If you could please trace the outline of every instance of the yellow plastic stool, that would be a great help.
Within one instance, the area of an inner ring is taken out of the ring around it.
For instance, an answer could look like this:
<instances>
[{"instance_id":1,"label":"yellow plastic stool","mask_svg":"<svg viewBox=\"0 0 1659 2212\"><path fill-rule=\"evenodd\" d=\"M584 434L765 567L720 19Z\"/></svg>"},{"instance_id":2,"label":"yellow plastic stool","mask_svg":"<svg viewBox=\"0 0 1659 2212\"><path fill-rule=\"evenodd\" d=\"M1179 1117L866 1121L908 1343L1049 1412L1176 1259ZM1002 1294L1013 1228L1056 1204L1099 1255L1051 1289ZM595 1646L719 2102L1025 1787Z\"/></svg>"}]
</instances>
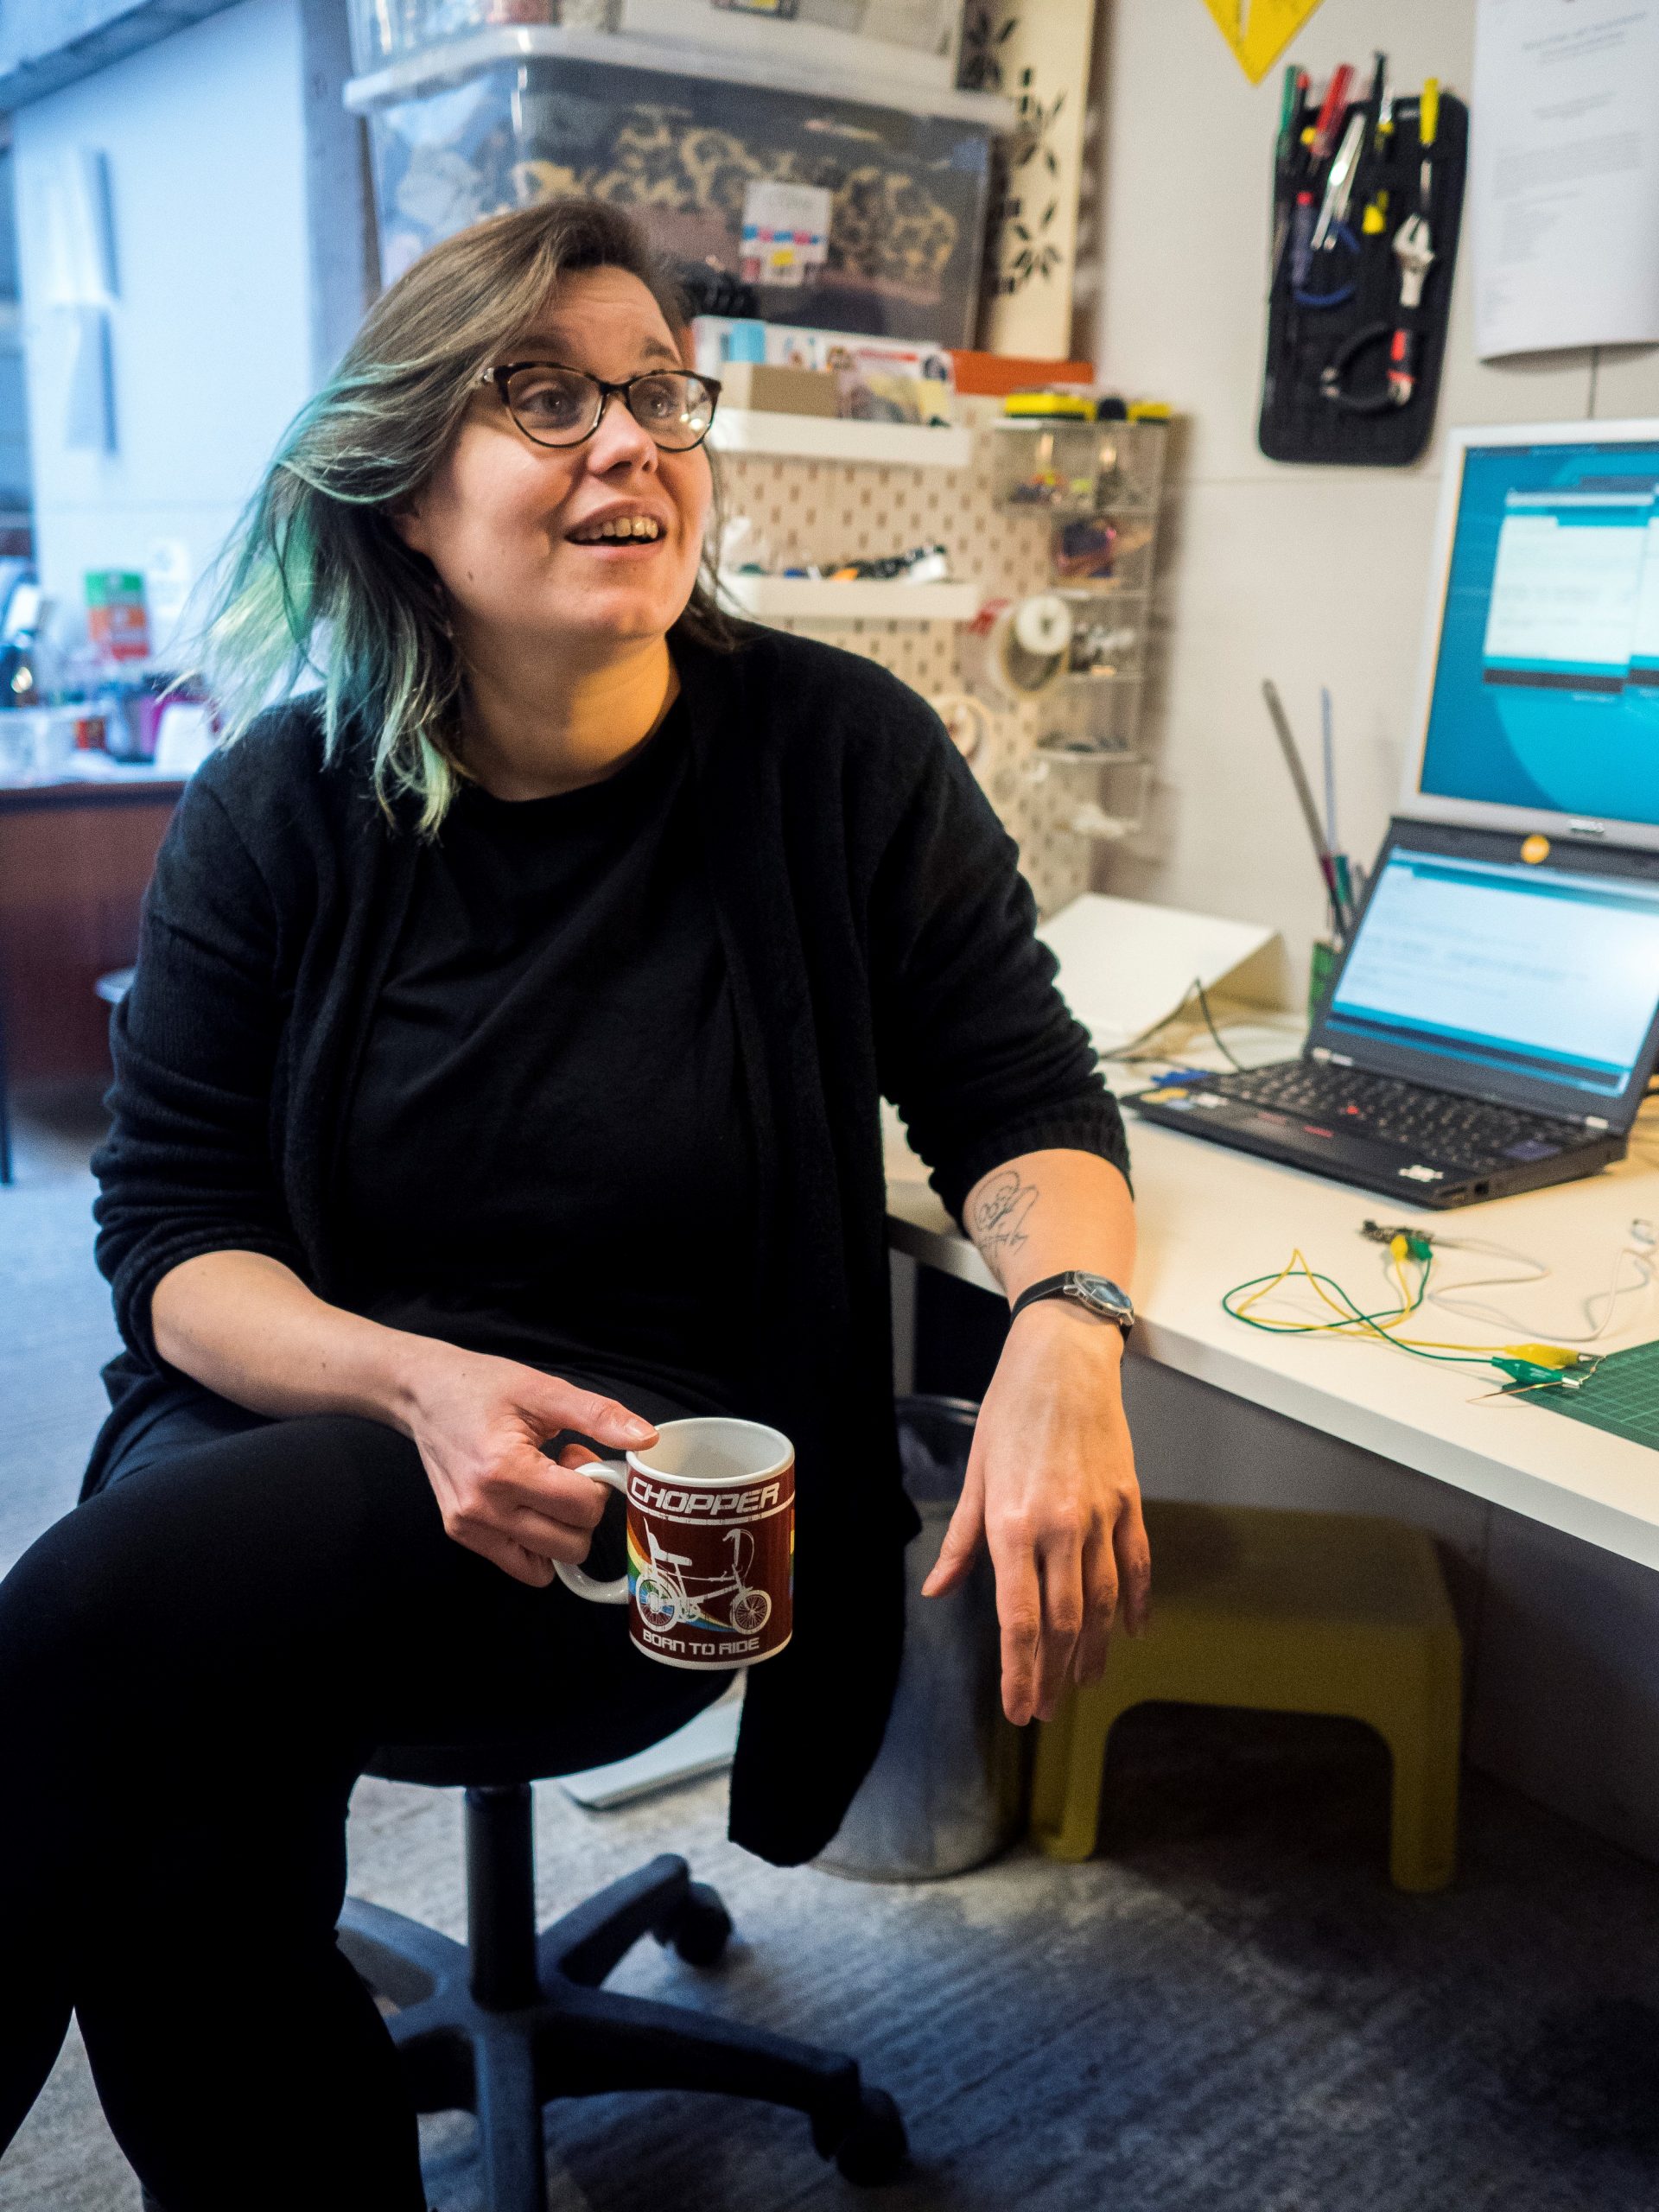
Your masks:
<instances>
[{"instance_id":1,"label":"yellow plastic stool","mask_svg":"<svg viewBox=\"0 0 1659 2212\"><path fill-rule=\"evenodd\" d=\"M1115 1637L1104 1680L1087 1690L1072 1690L1039 1735L1033 1788L1032 1837L1048 1856L1085 1860L1096 1847L1107 1738L1121 1713L1150 1700L1347 1716L1369 1723L1385 1738L1393 1758L1391 1878L1402 1891L1436 1891L1452 1880L1456 1853L1461 1694L1461 1644L1433 1543L1425 1534L1380 1518L1153 1502L1145 1508L1154 1563L1154 1624L1142 1638Z\"/></svg>"}]
</instances>

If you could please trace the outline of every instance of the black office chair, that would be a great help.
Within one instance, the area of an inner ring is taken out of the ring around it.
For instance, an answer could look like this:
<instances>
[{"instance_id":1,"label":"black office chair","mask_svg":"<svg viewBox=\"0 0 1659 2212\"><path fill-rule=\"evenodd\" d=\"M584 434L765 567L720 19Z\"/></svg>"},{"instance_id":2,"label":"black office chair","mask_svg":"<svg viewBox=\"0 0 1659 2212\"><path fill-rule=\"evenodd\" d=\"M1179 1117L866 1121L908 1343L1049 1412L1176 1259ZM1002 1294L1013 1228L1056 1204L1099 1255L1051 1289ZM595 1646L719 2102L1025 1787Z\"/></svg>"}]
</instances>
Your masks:
<instances>
[{"instance_id":1,"label":"black office chair","mask_svg":"<svg viewBox=\"0 0 1659 2212\"><path fill-rule=\"evenodd\" d=\"M387 2018L417 2111L468 2110L476 2115L486 2212L546 2212L542 2107L555 2099L634 2088L705 2089L791 2107L808 2115L815 2147L855 2183L889 2181L906 2163L906 2130L892 2098L861 2083L855 2059L683 2007L605 1991L600 1985L632 1945L649 1933L696 1967L715 1965L733 1926L715 1891L691 1879L686 1861L669 1853L617 1881L537 1935L535 1922L531 1782L547 1770L534 1745L494 1749L486 1768L477 1748L381 1747L368 1770L385 1779L465 1788L468 1940L464 1946L402 1915L349 1897L340 1919L340 1945L370 1988L400 2008ZM163 2209L145 2192L146 2212Z\"/></svg>"}]
</instances>

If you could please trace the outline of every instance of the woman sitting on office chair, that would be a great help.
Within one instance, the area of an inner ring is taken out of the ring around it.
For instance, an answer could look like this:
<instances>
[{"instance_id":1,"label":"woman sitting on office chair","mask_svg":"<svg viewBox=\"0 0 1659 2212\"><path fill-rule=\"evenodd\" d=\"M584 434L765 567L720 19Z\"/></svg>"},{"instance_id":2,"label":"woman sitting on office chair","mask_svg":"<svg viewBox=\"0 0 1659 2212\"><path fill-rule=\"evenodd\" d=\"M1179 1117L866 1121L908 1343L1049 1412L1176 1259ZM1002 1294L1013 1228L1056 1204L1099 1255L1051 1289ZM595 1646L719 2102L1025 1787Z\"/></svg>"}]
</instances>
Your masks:
<instances>
[{"instance_id":1,"label":"woman sitting on office chair","mask_svg":"<svg viewBox=\"0 0 1659 2212\"><path fill-rule=\"evenodd\" d=\"M133 989L116 1018L114 1127L98 1158L99 1247L125 1343L80 1506L36 1543L0 1590L0 2149L28 2112L77 2010L111 2125L145 2180L179 2208L290 2204L270 2122L315 2134L340 2205L409 2212L423 2204L413 2116L376 2009L334 1944L348 1793L376 1744L545 1737L550 1772L620 1757L669 1733L721 1687L636 1653L621 1612L575 1598L554 1567L584 1558L606 1495L580 1465L683 1412L732 1411L781 1427L799 1455L796 1640L751 1680L732 1790L736 1840L783 1865L824 1846L879 1745L899 1656L906 1535L891 1398L879 1097L888 1095L1010 1297L1067 1269L1128 1280L1133 1232L1120 1119L1052 983L1014 849L927 707L880 667L815 642L727 624L702 581L715 386L683 370L677 305L632 226L607 207L563 201L493 219L434 249L381 298L334 378L289 432L236 539L207 645L227 741L193 780L157 864ZM1065 1296L1040 1296L1010 1326L934 1588L950 1587L985 1540L997 1571L1007 1713L1022 1723L1102 1669L1115 1606L1139 1619L1149 1568L1119 1388L1122 1330ZM238 1998L232 1929L247 1919L279 1978Z\"/></svg>"}]
</instances>

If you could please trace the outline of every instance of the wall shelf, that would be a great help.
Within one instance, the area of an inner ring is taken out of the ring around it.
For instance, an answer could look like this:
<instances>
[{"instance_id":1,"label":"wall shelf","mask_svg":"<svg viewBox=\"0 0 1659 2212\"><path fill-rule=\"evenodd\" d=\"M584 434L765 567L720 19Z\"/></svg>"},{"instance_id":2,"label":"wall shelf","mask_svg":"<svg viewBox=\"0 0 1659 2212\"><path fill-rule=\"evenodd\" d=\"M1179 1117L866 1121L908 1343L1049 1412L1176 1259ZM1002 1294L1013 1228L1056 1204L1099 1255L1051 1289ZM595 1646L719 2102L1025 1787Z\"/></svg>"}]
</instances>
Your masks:
<instances>
[{"instance_id":1,"label":"wall shelf","mask_svg":"<svg viewBox=\"0 0 1659 2212\"><path fill-rule=\"evenodd\" d=\"M798 577L739 574L721 577L721 591L737 611L756 620L796 620L833 622L868 619L918 622L963 622L972 620L979 609L982 591L978 584L957 582L909 583L900 580L853 580L838 582Z\"/></svg>"},{"instance_id":2,"label":"wall shelf","mask_svg":"<svg viewBox=\"0 0 1659 2212\"><path fill-rule=\"evenodd\" d=\"M920 84L890 73L874 85L868 68L808 60L791 55L786 37L780 37L775 52L720 49L662 39L566 27L499 25L443 41L351 79L344 89L345 104L354 113L424 94L492 65L541 60L590 62L760 87L976 124L995 133L1010 133L1017 119L1014 102L997 95Z\"/></svg>"},{"instance_id":3,"label":"wall shelf","mask_svg":"<svg viewBox=\"0 0 1659 2212\"><path fill-rule=\"evenodd\" d=\"M710 445L723 452L830 461L846 463L964 468L971 462L972 435L966 427L870 422L734 408L717 411L708 437Z\"/></svg>"}]
</instances>

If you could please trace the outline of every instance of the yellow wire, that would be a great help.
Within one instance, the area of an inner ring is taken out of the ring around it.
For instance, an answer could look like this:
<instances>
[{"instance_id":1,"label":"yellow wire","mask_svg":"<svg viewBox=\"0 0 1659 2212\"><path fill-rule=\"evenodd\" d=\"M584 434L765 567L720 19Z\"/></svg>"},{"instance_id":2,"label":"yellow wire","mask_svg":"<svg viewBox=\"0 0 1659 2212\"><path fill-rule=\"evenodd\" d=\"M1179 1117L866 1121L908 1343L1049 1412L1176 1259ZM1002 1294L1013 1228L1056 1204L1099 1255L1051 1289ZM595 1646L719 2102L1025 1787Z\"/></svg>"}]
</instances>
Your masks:
<instances>
[{"instance_id":1,"label":"yellow wire","mask_svg":"<svg viewBox=\"0 0 1659 2212\"><path fill-rule=\"evenodd\" d=\"M1401 1302L1395 1313L1361 1318L1343 1306L1322 1285L1300 1248L1296 1248L1281 1270L1240 1302L1234 1311L1243 1317L1293 1275L1300 1275L1338 1319L1332 1322L1282 1320L1270 1318L1259 1320L1256 1325L1272 1332L1299 1333L1387 1332L1398 1325L1414 1310L1411 1294L1398 1262L1394 1263Z\"/></svg>"},{"instance_id":2,"label":"yellow wire","mask_svg":"<svg viewBox=\"0 0 1659 2212\"><path fill-rule=\"evenodd\" d=\"M1257 1303L1271 1294L1289 1276L1299 1272L1307 1279L1324 1300L1339 1311L1314 1281L1305 1256L1298 1247L1274 1276L1265 1281L1235 1309L1241 1317L1249 1314ZM1320 1332L1332 1325L1323 1323L1268 1319L1258 1324L1272 1332L1291 1333ZM1346 1319L1342 1325L1351 1325Z\"/></svg>"},{"instance_id":3,"label":"yellow wire","mask_svg":"<svg viewBox=\"0 0 1659 2212\"><path fill-rule=\"evenodd\" d=\"M1398 1331L1417 1306L1404 1272L1404 1257L1398 1248L1404 1241L1396 1237L1389 1248L1389 1265L1399 1303L1395 1312L1361 1318L1349 1312L1326 1290L1299 1247L1279 1272L1234 1308L1241 1317L1249 1313L1290 1277L1296 1274L1307 1283L1322 1303L1339 1318L1331 1322L1281 1320L1268 1317L1257 1319L1256 1325L1278 1333L1354 1333L1387 1337L1389 1341L1415 1350L1478 1356L1496 1354L1534 1359L1540 1350L1560 1348L1508 1344L1489 1344L1403 1337Z\"/></svg>"}]
</instances>

